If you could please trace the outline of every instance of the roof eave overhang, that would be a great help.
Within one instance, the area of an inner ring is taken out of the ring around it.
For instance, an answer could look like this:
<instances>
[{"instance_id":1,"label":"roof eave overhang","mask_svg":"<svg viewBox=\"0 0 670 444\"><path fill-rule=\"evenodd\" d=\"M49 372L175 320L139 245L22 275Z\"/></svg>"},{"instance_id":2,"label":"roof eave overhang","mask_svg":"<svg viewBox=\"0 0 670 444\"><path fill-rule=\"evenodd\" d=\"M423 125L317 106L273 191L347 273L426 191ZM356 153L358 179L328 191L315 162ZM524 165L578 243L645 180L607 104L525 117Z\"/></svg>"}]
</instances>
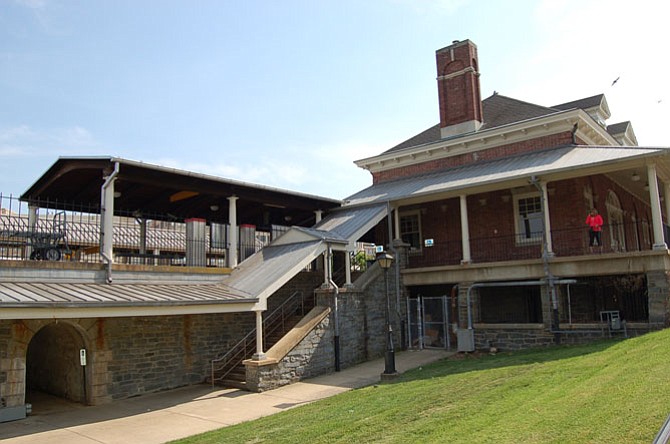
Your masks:
<instances>
[{"instance_id":1,"label":"roof eave overhang","mask_svg":"<svg viewBox=\"0 0 670 444\"><path fill-rule=\"evenodd\" d=\"M75 304L62 303L0 304L0 319L61 319L84 318L113 317L161 316L227 313L250 312L256 310L259 299L245 299L241 300L214 302L210 301L194 303L139 303L129 304L97 303Z\"/></svg>"},{"instance_id":2,"label":"roof eave overhang","mask_svg":"<svg viewBox=\"0 0 670 444\"><path fill-rule=\"evenodd\" d=\"M373 173L426 162L489 149L508 144L530 140L543 136L571 130L577 124L577 137L590 145L618 145L618 142L587 113L580 109L573 109L522 121L431 143L416 146L397 152L386 153L376 156L355 161L356 165Z\"/></svg>"},{"instance_id":3,"label":"roof eave overhang","mask_svg":"<svg viewBox=\"0 0 670 444\"><path fill-rule=\"evenodd\" d=\"M536 174L521 174L517 176L481 182L473 185L455 186L448 189L414 194L393 199L392 203L398 205L408 205L436 200L457 197L461 195L473 195L503 189L508 189L530 185L530 177L535 176L539 181L550 182L569 179L597 174L606 174L624 169L641 168L651 164L656 164L659 180L670 182L670 149L669 152L644 154L631 159L605 161L581 167L570 166Z\"/></svg>"}]
</instances>

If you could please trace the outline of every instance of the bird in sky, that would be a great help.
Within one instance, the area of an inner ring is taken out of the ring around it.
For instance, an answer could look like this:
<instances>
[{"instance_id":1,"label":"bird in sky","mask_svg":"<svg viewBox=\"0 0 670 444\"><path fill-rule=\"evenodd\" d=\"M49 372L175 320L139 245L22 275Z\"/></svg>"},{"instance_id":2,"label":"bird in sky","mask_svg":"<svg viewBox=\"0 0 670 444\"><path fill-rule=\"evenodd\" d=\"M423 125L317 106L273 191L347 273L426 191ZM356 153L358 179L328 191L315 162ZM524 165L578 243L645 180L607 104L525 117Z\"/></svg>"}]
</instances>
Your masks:
<instances>
[{"instance_id":1,"label":"bird in sky","mask_svg":"<svg viewBox=\"0 0 670 444\"><path fill-rule=\"evenodd\" d=\"M620 78L621 77L617 77L612 83L611 86L613 86L617 83Z\"/></svg>"}]
</instances>

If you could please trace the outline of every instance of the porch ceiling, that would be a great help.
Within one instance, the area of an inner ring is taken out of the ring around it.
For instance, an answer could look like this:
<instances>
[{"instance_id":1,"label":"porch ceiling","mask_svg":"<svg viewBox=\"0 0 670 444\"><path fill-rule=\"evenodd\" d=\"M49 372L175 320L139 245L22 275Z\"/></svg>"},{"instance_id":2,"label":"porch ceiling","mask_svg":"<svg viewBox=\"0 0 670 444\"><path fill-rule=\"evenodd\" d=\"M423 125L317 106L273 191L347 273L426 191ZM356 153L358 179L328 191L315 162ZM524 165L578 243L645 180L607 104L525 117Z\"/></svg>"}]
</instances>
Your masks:
<instances>
[{"instance_id":1,"label":"porch ceiling","mask_svg":"<svg viewBox=\"0 0 670 444\"><path fill-rule=\"evenodd\" d=\"M121 166L114 186L118 196L115 200L115 213L119 215L141 214L156 220L172 221L195 217L205 218L209 221L224 223L228 222L228 197L237 195L237 213L239 222L263 226L272 224L310 226L314 224L314 210L328 210L340 206L339 200L258 185L111 157L96 158L59 158L20 198L30 203L49 202L49 207L54 209L99 212L103 178L113 170L116 162Z\"/></svg>"}]
</instances>

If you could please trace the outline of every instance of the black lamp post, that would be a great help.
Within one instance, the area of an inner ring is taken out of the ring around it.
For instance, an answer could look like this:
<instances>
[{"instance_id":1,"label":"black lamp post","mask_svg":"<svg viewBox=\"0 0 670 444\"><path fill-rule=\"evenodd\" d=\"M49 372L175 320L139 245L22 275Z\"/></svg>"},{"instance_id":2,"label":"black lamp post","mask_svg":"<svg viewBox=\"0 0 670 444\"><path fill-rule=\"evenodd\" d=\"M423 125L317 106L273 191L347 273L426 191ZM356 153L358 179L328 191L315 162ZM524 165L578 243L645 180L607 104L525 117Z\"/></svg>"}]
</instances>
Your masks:
<instances>
[{"instance_id":1,"label":"black lamp post","mask_svg":"<svg viewBox=\"0 0 670 444\"><path fill-rule=\"evenodd\" d=\"M386 302L387 345L387 348L385 356L385 368L382 376L394 376L398 374L395 367L395 360L393 340L393 335L390 316L390 303L388 285L388 270L391 266L394 260L393 256L385 252L377 254L376 260L384 271L385 290Z\"/></svg>"}]
</instances>

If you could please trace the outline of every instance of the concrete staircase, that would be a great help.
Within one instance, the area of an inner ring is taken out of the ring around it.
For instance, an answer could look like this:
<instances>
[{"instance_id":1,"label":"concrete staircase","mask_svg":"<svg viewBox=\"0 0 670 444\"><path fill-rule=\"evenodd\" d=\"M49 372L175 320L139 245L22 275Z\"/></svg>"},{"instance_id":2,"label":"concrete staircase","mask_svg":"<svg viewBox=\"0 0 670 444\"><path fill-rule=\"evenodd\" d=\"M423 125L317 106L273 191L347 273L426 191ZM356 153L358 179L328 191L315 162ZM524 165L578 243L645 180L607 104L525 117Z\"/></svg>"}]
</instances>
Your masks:
<instances>
[{"instance_id":1,"label":"concrete staircase","mask_svg":"<svg viewBox=\"0 0 670 444\"><path fill-rule=\"evenodd\" d=\"M242 361L251 358L256 351L256 329L253 329L224 355L212 361L212 368L211 375L208 381L214 385L235 388L246 389L246 369ZM302 291L297 291L272 312L267 315L263 322L264 342L263 350L268 350L275 344L289 331L315 306L314 296L304 297Z\"/></svg>"}]
</instances>

